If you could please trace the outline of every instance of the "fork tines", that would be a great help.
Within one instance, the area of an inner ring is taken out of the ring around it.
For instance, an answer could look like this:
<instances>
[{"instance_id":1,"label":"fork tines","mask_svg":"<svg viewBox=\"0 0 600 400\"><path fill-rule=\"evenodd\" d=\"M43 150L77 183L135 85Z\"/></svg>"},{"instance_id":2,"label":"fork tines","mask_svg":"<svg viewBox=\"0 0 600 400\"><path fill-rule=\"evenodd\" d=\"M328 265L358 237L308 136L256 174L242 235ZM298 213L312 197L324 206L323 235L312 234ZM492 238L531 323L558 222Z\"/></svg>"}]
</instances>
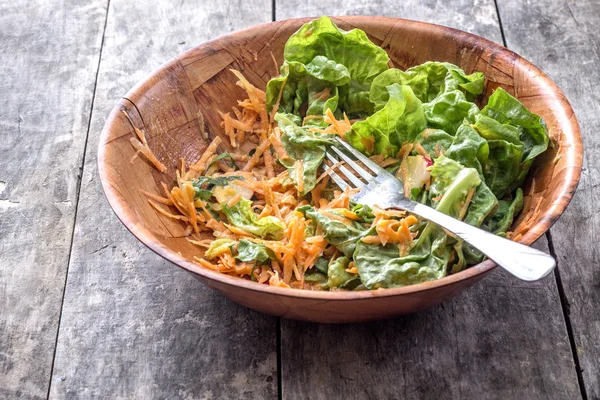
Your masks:
<instances>
[{"instance_id":1,"label":"fork tines","mask_svg":"<svg viewBox=\"0 0 600 400\"><path fill-rule=\"evenodd\" d=\"M326 171L340 188L343 190L354 188L347 183L349 182L356 188L362 188L374 180L377 174L381 173L382 168L361 153L339 138L337 140L343 149L332 145L326 152L326 157L333 164L326 168ZM354 161L345 151L351 154L358 162ZM346 168L346 165L353 170Z\"/></svg>"}]
</instances>

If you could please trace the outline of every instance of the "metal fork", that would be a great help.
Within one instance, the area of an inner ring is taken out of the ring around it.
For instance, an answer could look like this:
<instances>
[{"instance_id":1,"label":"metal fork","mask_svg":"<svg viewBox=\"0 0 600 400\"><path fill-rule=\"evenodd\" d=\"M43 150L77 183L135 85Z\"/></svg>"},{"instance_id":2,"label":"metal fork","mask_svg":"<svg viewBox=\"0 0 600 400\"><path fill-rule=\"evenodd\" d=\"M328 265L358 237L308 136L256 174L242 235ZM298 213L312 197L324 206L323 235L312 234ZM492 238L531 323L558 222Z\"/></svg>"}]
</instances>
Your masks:
<instances>
[{"instance_id":1,"label":"metal fork","mask_svg":"<svg viewBox=\"0 0 600 400\"><path fill-rule=\"evenodd\" d=\"M328 173L336 184L343 190L356 188L361 190L351 198L357 203L364 204L372 207L376 205L382 209L396 208L405 210L437 224L479 250L489 258L515 276L526 281L533 281L541 279L554 269L556 262L553 257L543 252L519 243L511 241L463 222L422 204L405 197L403 193L403 186L394 176L345 142L338 138L339 144L365 166L369 171L362 167L337 146L330 146L326 153L326 157L334 164L340 164L340 159L346 163L334 168L327 168ZM345 165L353 169L355 173L349 170ZM344 180L340 175L344 176L348 181Z\"/></svg>"}]
</instances>

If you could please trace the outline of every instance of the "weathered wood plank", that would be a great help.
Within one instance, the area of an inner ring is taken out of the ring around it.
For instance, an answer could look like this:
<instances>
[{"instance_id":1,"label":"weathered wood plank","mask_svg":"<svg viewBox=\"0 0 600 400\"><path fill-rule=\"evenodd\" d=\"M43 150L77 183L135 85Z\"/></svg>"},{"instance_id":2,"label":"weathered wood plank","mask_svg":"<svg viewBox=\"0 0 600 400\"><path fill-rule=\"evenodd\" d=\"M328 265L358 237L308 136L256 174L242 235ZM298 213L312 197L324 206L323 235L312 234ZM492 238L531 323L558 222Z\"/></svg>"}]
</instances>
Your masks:
<instances>
[{"instance_id":1,"label":"weathered wood plank","mask_svg":"<svg viewBox=\"0 0 600 400\"><path fill-rule=\"evenodd\" d=\"M99 133L110 110L127 90L151 71L186 48L231 31L269 21L271 17L271 2L266 0L242 3L231 1L190 3L165 1L151 3L111 0L83 176L81 194L51 390L51 398L273 398L277 396L276 349L276 319L250 311L218 296L187 273L166 262L140 244L114 216L102 193L97 173L96 156Z\"/></svg>"},{"instance_id":2,"label":"weathered wood plank","mask_svg":"<svg viewBox=\"0 0 600 400\"><path fill-rule=\"evenodd\" d=\"M574 1L562 0L548 0L533 2L512 0L500 2L499 9L506 32L506 38L509 46L541 67L562 89L573 106L582 130L584 146L584 166L578 190L566 212L551 230L552 240L558 258L559 272L568 304L575 342L585 388L589 399L600 399L600 277L598 266L600 258L597 245L600 240L600 207L597 200L600 196L600 157L598 132L600 128L600 106L597 93L597 85L600 80L599 62L600 34L597 27L600 16L600 3L593 0Z\"/></svg>"},{"instance_id":3,"label":"weathered wood plank","mask_svg":"<svg viewBox=\"0 0 600 400\"><path fill-rule=\"evenodd\" d=\"M304 1L300 0L276 0L276 20L308 16L333 15L377 15L410 19L429 22L461 29L465 31L477 34L502 45L502 37L499 29L494 2L489 0L480 1L472 0L460 0L454 1L450 4L444 0L430 0L422 1L412 0L399 2L390 0L375 1L369 0L333 1L326 2L315 0Z\"/></svg>"},{"instance_id":4,"label":"weathered wood plank","mask_svg":"<svg viewBox=\"0 0 600 400\"><path fill-rule=\"evenodd\" d=\"M0 398L45 398L47 394L69 255L80 170L88 124L107 5L106 0L95 0L84 3L72 0L56 1L20 1L0 2L0 337Z\"/></svg>"},{"instance_id":5,"label":"weathered wood plank","mask_svg":"<svg viewBox=\"0 0 600 400\"><path fill-rule=\"evenodd\" d=\"M533 284L520 282L502 271L496 271L490 277L455 299L423 313L383 322L348 326L329 326L282 320L281 333L282 392L285 399L370 398L506 398L511 399L562 398L578 398L579 390L555 280L551 277ZM493 1L427 2L390 2L346 1L335 4L312 1L300 4L292 1L279 0L276 7L278 19L310 14L383 14L438 23L470 31L502 44L501 34ZM547 241L541 240L536 247L547 251Z\"/></svg>"}]
</instances>

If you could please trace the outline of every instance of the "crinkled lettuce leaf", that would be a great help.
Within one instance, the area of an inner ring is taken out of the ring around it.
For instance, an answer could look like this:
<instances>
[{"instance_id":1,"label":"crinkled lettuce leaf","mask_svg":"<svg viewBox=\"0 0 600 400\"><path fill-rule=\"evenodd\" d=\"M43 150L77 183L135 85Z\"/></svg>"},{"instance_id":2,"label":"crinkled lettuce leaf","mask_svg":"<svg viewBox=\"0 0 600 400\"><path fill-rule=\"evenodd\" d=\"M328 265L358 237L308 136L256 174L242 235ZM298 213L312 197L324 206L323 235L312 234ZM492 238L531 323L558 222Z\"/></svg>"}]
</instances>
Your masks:
<instances>
[{"instance_id":1,"label":"crinkled lettuce leaf","mask_svg":"<svg viewBox=\"0 0 600 400\"><path fill-rule=\"evenodd\" d=\"M321 164L325 154L326 147L334 143L333 135L323 134L316 132L312 132L304 128L297 125L285 114L277 113L275 117L282 132L281 139L282 145L291 159L279 160L288 170L293 182L297 187L295 168L295 164L298 160L303 162L303 179L304 187L300 195L304 195L314 188L316 184L317 174L318 169Z\"/></svg>"},{"instance_id":2,"label":"crinkled lettuce leaf","mask_svg":"<svg viewBox=\"0 0 600 400\"><path fill-rule=\"evenodd\" d=\"M513 126L522 128L519 133L520 141L524 144L523 157L524 162L532 160L547 149L549 141L546 125L543 119L537 115L529 111L521 102L501 88L497 88L489 98L487 104L482 110L482 114L494 119L502 124L508 124Z\"/></svg>"},{"instance_id":3,"label":"crinkled lettuce leaf","mask_svg":"<svg viewBox=\"0 0 600 400\"><path fill-rule=\"evenodd\" d=\"M433 201L434 207L439 211L456 218L459 218L459 213L470 190L477 187L481 182L480 176L476 169L472 168L465 168L459 163L445 156L440 156L434 163L431 169L432 182L430 188L430 194L431 198L438 198L438 201Z\"/></svg>"},{"instance_id":4,"label":"crinkled lettuce leaf","mask_svg":"<svg viewBox=\"0 0 600 400\"><path fill-rule=\"evenodd\" d=\"M370 99L369 93L370 89L370 85L366 84L359 84L355 81L351 81L349 84L339 87L340 99L339 106L340 104L340 109L350 116L363 119L374 113L374 106Z\"/></svg>"},{"instance_id":5,"label":"crinkled lettuce leaf","mask_svg":"<svg viewBox=\"0 0 600 400\"><path fill-rule=\"evenodd\" d=\"M407 256L399 257L398 245L389 245L384 246L367 244L358 241L354 254L354 259L362 282L368 289L398 287L438 279L446 275L449 266L453 269L459 269L464 267L464 258L461 246L454 246L457 242L445 233L438 225L428 222L419 235L417 239L413 241L414 246ZM434 203L435 208L439 211L457 218L469 191L481 184L478 172L473 168L466 168L455 161L443 156L436 160L431 169L432 175L435 179L431 186L431 192L442 198Z\"/></svg>"},{"instance_id":6,"label":"crinkled lettuce leaf","mask_svg":"<svg viewBox=\"0 0 600 400\"><path fill-rule=\"evenodd\" d=\"M254 235L267 239L280 240L283 236L285 226L281 220L273 216L268 216L261 218L252 210L252 201L242 198L232 206L225 204L222 205L222 211L227 216L229 223L236 227Z\"/></svg>"},{"instance_id":7,"label":"crinkled lettuce leaf","mask_svg":"<svg viewBox=\"0 0 600 400\"><path fill-rule=\"evenodd\" d=\"M307 65L318 56L323 56L336 63L344 65L348 70L352 79L360 84L370 83L374 77L388 68L389 58L385 50L371 42L364 31L357 29L346 31L339 28L333 23L329 17L324 16L305 24L287 40L284 50L284 61L296 61Z\"/></svg>"},{"instance_id":8,"label":"crinkled lettuce leaf","mask_svg":"<svg viewBox=\"0 0 600 400\"><path fill-rule=\"evenodd\" d=\"M284 60L279 77L271 79L267 85L267 109L271 110L281 92L279 109L285 112L303 116L303 107L307 107L305 115L322 115L327 108L335 112L339 104L347 114L362 114L372 112L373 106L369 99L370 84L377 75L388 68L389 58L384 50L371 42L363 31L356 29L346 31L339 28L327 17L321 17L304 25L288 39L284 49ZM317 97L320 101L314 102Z\"/></svg>"},{"instance_id":9,"label":"crinkled lettuce leaf","mask_svg":"<svg viewBox=\"0 0 600 400\"><path fill-rule=\"evenodd\" d=\"M489 156L489 146L487 141L483 138L467 123L459 127L456 135L451 145L444 154L444 156L459 163L464 167L476 169L483 181L483 171L482 165L485 165ZM475 226L480 226L486 218L492 214L496 209L498 205L497 198L486 184L482 182L477 188L469 206L467 213L464 219L465 222Z\"/></svg>"},{"instance_id":10,"label":"crinkled lettuce leaf","mask_svg":"<svg viewBox=\"0 0 600 400\"><path fill-rule=\"evenodd\" d=\"M514 140L508 140L520 148L521 155L521 163L519 171L511 183L507 188L508 192L521 187L535 158L547 149L549 141L546 125L542 118L528 110L515 98L499 87L490 97L486 106L482 111L481 114L493 119L503 126L506 134L509 130L512 138L516 135L519 140L517 144ZM508 152L514 157L518 155L514 148L512 149L505 149L503 156L507 156Z\"/></svg>"},{"instance_id":11,"label":"crinkled lettuce leaf","mask_svg":"<svg viewBox=\"0 0 600 400\"><path fill-rule=\"evenodd\" d=\"M390 288L410 285L443 278L446 274L446 265L450 257L449 252L444 250L446 241L440 241L418 256L412 254L406 257L399 257L398 245L390 244L385 246L369 244L359 241L354 252L354 259L362 283L367 289ZM440 254L439 249L444 253L448 254ZM432 254L432 247L435 253Z\"/></svg>"},{"instance_id":12,"label":"crinkled lettuce leaf","mask_svg":"<svg viewBox=\"0 0 600 400\"><path fill-rule=\"evenodd\" d=\"M483 177L483 170L482 166L487 162L489 155L489 147L487 141L478 134L476 130L471 127L468 123L463 123L458 129L453 141L444 154L445 156L454 160L466 167L475 168Z\"/></svg>"},{"instance_id":13,"label":"crinkled lettuce leaf","mask_svg":"<svg viewBox=\"0 0 600 400\"><path fill-rule=\"evenodd\" d=\"M364 222L370 224L374 221L375 216L374 216L372 208L367 205L351 202L351 211L357 215L360 219L360 222Z\"/></svg>"},{"instance_id":14,"label":"crinkled lettuce leaf","mask_svg":"<svg viewBox=\"0 0 600 400\"><path fill-rule=\"evenodd\" d=\"M322 230L324 238L332 245L348 257L352 257L358 240L367 234L368 229L356 222L348 220L348 223L346 224L336 219L332 219L323 213L309 205L305 205L298 208L297 210L304 214L306 218L311 220ZM336 213L332 209L327 212Z\"/></svg>"},{"instance_id":15,"label":"crinkled lettuce leaf","mask_svg":"<svg viewBox=\"0 0 600 400\"><path fill-rule=\"evenodd\" d=\"M515 217L521 210L523 206L523 192L521 188L518 188L515 193L514 200L500 200L497 212L494 214L489 223L489 230L494 233L505 236L505 234L513 223Z\"/></svg>"},{"instance_id":16,"label":"crinkled lettuce leaf","mask_svg":"<svg viewBox=\"0 0 600 400\"><path fill-rule=\"evenodd\" d=\"M233 181L240 180L244 180L245 178L241 176L212 177L211 177L207 176L202 176L191 182L195 192L194 199L207 200L211 198L213 194L212 190L216 186L226 186Z\"/></svg>"},{"instance_id":17,"label":"crinkled lettuce leaf","mask_svg":"<svg viewBox=\"0 0 600 400\"><path fill-rule=\"evenodd\" d=\"M389 99L383 108L371 116L362 121L356 122L350 131L346 133L346 138L349 143L360 151L368 155L379 154L395 155L404 143L413 141L417 135L425 129L426 121L421 102L414 94L410 86L401 86L397 84L393 84L387 87Z\"/></svg>"},{"instance_id":18,"label":"crinkled lettuce leaf","mask_svg":"<svg viewBox=\"0 0 600 400\"><path fill-rule=\"evenodd\" d=\"M432 101L442 93L448 91L459 90L465 93L468 100L472 100L475 96L480 95L483 91L484 77L483 73L478 72L468 75L460 68L450 63L442 62L426 62L426 63L410 68L404 71L398 69L392 68L383 72L375 78L371 86L370 95L370 99L375 105L375 110L381 109L385 104L389 97L385 89L388 86L395 83L402 85L410 85L415 94L424 104Z\"/></svg>"},{"instance_id":19,"label":"crinkled lettuce leaf","mask_svg":"<svg viewBox=\"0 0 600 400\"><path fill-rule=\"evenodd\" d=\"M437 156L446 151L452 144L454 140L454 137L444 131L439 129L427 128L420 133L415 139L414 142L420 144L425 150L429 154L433 157Z\"/></svg>"},{"instance_id":20,"label":"crinkled lettuce leaf","mask_svg":"<svg viewBox=\"0 0 600 400\"><path fill-rule=\"evenodd\" d=\"M235 258L243 262L251 262L255 261L259 263L264 263L269 260L274 260L276 259L275 255L273 251L266 247L264 244L252 242L246 239L243 239L239 241L237 248L237 254Z\"/></svg>"},{"instance_id":21,"label":"crinkled lettuce leaf","mask_svg":"<svg viewBox=\"0 0 600 400\"><path fill-rule=\"evenodd\" d=\"M205 258L212 259L220 255L231 251L232 247L236 244L235 240L224 238L220 238L212 241L209 246L205 253Z\"/></svg>"},{"instance_id":22,"label":"crinkled lettuce leaf","mask_svg":"<svg viewBox=\"0 0 600 400\"><path fill-rule=\"evenodd\" d=\"M278 111L299 116L303 113L307 115L323 115L327 108L336 111L339 99L338 86L348 82L350 78L348 70L344 66L318 55L313 61L306 65L298 62L284 62L281 68L280 76L272 79L268 82L266 92L268 111L271 111L273 105L277 100L281 91L281 96Z\"/></svg>"},{"instance_id":23,"label":"crinkled lettuce leaf","mask_svg":"<svg viewBox=\"0 0 600 400\"><path fill-rule=\"evenodd\" d=\"M499 203L496 197L488 186L482 182L476 189L474 196L472 198L466 214L464 218L464 222L477 227L481 226L483 222L497 210Z\"/></svg>"},{"instance_id":24,"label":"crinkled lettuce leaf","mask_svg":"<svg viewBox=\"0 0 600 400\"><path fill-rule=\"evenodd\" d=\"M472 121L479 112L477 105L467 100L463 92L459 90L453 90L444 92L429 102L423 104L423 108L427 121L428 127L441 129L452 135L454 135L459 127L465 119Z\"/></svg>"},{"instance_id":25,"label":"crinkled lettuce leaf","mask_svg":"<svg viewBox=\"0 0 600 400\"><path fill-rule=\"evenodd\" d=\"M345 255L334 260L328 268L327 273L328 279L324 286L330 289L333 288L338 288L348 290L352 290L361 283L360 278L355 274L350 273L346 271L351 260Z\"/></svg>"}]
</instances>

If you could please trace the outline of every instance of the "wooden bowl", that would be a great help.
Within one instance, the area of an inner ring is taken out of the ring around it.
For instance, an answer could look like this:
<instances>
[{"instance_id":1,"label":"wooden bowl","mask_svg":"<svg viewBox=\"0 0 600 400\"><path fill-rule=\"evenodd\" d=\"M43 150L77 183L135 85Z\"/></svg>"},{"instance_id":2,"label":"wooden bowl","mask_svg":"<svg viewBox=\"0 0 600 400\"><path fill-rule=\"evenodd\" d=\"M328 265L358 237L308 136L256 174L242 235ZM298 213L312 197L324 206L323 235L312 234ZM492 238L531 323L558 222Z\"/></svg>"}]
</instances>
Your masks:
<instances>
[{"instance_id":1,"label":"wooden bowl","mask_svg":"<svg viewBox=\"0 0 600 400\"><path fill-rule=\"evenodd\" d=\"M160 182L173 183L178 158L196 161L208 144L201 134L199 115L203 114L209 135L223 134L217 110L228 110L246 95L235 84L236 78L228 69L239 69L251 83L262 89L276 72L272 56L281 64L284 43L309 18L273 22L235 33L198 46L168 62L128 92L108 117L99 144L99 169L104 191L117 216L135 236L156 253L190 272L204 283L234 301L261 312L288 318L324 322L349 322L380 319L417 311L439 303L479 281L496 266L493 262L487 261L439 280L401 288L354 292L324 292L277 288L208 270L192 261L200 250L184 238L185 225L156 213L139 189L160 195ZM377 17L341 17L332 19L343 29L360 28L368 34L372 41L385 49L396 66L403 69L428 61L446 61L459 65L468 73L480 70L486 74L485 98L500 86L515 96L529 109L542 116L547 124L553 145L534 163L525 191L524 208L513 230L530 219L530 228L519 241L530 245L543 235L562 213L572 197L579 179L582 165L582 145L579 127L572 108L556 84L534 65L508 49L475 35L436 25L400 19ZM167 167L167 173L160 173L141 156L132 161L135 151L129 141L134 132L121 110L126 112L137 127L145 130L151 150Z\"/></svg>"}]
</instances>

